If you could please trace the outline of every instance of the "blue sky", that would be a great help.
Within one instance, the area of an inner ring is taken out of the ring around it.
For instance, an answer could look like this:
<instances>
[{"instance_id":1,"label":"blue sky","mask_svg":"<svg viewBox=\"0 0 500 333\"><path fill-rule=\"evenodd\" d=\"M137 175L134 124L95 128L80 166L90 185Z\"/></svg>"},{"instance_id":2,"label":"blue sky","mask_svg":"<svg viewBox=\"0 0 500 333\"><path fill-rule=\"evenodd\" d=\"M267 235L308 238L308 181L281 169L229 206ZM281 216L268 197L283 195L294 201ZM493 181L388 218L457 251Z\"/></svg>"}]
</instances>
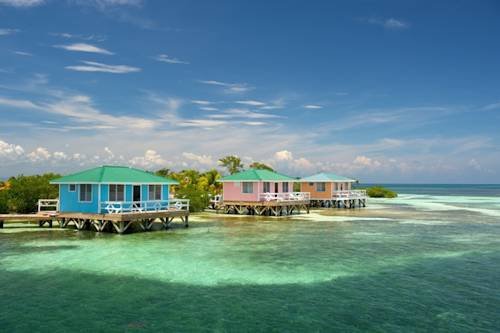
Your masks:
<instances>
[{"instance_id":1,"label":"blue sky","mask_svg":"<svg viewBox=\"0 0 500 333\"><path fill-rule=\"evenodd\" d=\"M372 182L500 183L500 167L500 4L496 1L316 1L189 1L93 0L88 1L0 0L0 177L49 171L68 172L103 164L126 164L153 170L163 167L178 169L189 167L207 169L216 166L218 157L236 153L246 162L263 161L291 175L304 175L319 171L330 171Z\"/></svg>"}]
</instances>

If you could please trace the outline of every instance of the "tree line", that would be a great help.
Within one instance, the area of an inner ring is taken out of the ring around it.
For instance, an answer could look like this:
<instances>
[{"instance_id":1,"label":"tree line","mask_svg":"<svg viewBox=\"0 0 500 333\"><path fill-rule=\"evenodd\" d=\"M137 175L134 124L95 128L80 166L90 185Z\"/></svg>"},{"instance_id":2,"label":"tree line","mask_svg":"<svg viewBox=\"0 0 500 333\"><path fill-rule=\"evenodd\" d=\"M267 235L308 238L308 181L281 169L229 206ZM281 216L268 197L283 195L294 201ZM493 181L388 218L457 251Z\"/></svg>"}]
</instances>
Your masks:
<instances>
[{"instance_id":1,"label":"tree line","mask_svg":"<svg viewBox=\"0 0 500 333\"><path fill-rule=\"evenodd\" d=\"M36 212L38 199L56 199L58 196L58 187L49 183L52 179L60 177L60 174L50 173L30 176L21 175L12 177L5 181L0 181L0 213L29 213ZM221 171L214 169L204 172L193 169L186 169L178 172L165 168L155 171L157 175L174 179L178 181L179 185L173 186L173 191L177 198L181 198L190 199L190 209L192 212L201 211L208 206L211 197L221 193L222 184L217 181L222 177ZM245 167L241 160L238 156L230 155L219 159L219 163L229 174L233 174L242 171ZM270 166L260 162L254 162L249 165L250 168L273 170Z\"/></svg>"}]
</instances>

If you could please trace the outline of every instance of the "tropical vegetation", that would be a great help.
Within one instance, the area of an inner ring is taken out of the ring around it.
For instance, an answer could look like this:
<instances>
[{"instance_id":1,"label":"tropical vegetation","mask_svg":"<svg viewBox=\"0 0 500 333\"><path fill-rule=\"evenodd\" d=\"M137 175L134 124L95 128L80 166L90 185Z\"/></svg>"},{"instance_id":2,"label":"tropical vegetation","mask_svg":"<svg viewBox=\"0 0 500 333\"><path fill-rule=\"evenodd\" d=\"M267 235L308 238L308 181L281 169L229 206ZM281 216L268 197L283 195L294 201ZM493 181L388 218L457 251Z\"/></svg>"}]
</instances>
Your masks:
<instances>
[{"instance_id":1,"label":"tropical vegetation","mask_svg":"<svg viewBox=\"0 0 500 333\"><path fill-rule=\"evenodd\" d=\"M381 186L374 186L366 189L367 193L368 196L374 198L393 198L397 197L397 193Z\"/></svg>"},{"instance_id":2,"label":"tropical vegetation","mask_svg":"<svg viewBox=\"0 0 500 333\"><path fill-rule=\"evenodd\" d=\"M39 198L49 199L58 197L58 191L57 186L49 184L50 180L60 177L59 175L51 173L41 175L27 176L21 175L16 177L12 177L5 181L0 183L0 213L28 213L37 211L37 202ZM156 171L155 174L165 177L172 178L178 181L179 185L173 186L173 192L177 198L185 198L190 200L190 210L193 212L201 211L209 205L210 199L221 192L222 188L222 184L217 181L223 176L216 168L205 172L201 172L193 169L186 169L178 172L165 168ZM233 174L244 169L244 165L238 156L230 155L220 159L219 164L226 169L228 173ZM272 170L270 166L260 162L253 162L248 166L252 168Z\"/></svg>"}]
</instances>

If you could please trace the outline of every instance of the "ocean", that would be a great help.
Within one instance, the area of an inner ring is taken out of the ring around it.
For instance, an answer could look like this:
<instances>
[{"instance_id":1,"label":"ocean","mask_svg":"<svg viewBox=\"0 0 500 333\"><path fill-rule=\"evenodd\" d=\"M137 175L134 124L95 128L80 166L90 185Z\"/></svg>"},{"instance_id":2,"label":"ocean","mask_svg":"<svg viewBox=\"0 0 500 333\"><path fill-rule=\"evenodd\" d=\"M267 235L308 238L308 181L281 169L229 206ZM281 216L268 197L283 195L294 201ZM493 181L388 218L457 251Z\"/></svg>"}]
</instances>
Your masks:
<instances>
[{"instance_id":1,"label":"ocean","mask_svg":"<svg viewBox=\"0 0 500 333\"><path fill-rule=\"evenodd\" d=\"M191 228L122 235L77 231L69 229L40 229L29 225L7 224L5 229L0 229L0 332L66 332L70 331L115 332L131 331L222 332L500 332L500 185L414 185L386 184L400 195L394 199L369 199L367 208L313 210L308 214L284 218L223 215L204 213L191 215Z\"/></svg>"}]
</instances>

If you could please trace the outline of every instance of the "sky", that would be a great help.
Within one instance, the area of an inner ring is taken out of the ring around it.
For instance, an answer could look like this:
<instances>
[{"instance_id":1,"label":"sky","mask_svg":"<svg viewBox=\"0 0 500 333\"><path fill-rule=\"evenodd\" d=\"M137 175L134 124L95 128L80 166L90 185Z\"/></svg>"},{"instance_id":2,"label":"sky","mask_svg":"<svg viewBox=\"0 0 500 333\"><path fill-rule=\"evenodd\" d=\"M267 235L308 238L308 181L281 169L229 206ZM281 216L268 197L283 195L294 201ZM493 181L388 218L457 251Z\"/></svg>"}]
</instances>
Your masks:
<instances>
[{"instance_id":1,"label":"sky","mask_svg":"<svg viewBox=\"0 0 500 333\"><path fill-rule=\"evenodd\" d=\"M289 175L300 176L326 171L356 178L363 182L424 183L500 183L500 1L222 1L82 0L0 0L0 178L51 171L67 173L103 164L129 165L149 170L195 168L202 170L218 167L218 158L231 154L239 155L246 165L254 161L264 162Z\"/></svg>"}]
</instances>

